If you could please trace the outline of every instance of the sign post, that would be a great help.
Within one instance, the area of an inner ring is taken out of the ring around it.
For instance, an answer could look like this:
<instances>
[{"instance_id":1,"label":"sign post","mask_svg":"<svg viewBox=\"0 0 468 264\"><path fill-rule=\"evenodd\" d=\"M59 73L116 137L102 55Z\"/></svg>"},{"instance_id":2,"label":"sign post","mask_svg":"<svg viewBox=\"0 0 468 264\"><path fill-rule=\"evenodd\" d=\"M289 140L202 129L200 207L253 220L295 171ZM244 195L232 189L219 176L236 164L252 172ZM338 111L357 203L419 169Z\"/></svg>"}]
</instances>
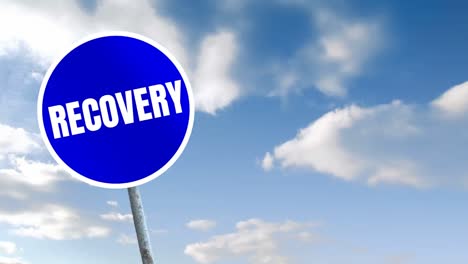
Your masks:
<instances>
[{"instance_id":1,"label":"sign post","mask_svg":"<svg viewBox=\"0 0 468 264\"><path fill-rule=\"evenodd\" d=\"M149 233L146 222L145 217L142 201L139 191L136 187L128 188L128 192L133 218L138 243L143 264L153 264L154 262L149 235Z\"/></svg>"},{"instance_id":2,"label":"sign post","mask_svg":"<svg viewBox=\"0 0 468 264\"><path fill-rule=\"evenodd\" d=\"M194 105L192 91L188 78L180 64L168 50L154 41L143 36L127 32L111 32L91 36L79 42L70 50L53 63L45 75L39 92L37 110L40 132L46 146L54 160L74 177L91 185L104 188L119 189L127 188L130 200L142 260L144 264L154 264L141 198L136 186L149 182L162 174L172 166L183 152L191 135L194 119Z\"/></svg>"}]
</instances>

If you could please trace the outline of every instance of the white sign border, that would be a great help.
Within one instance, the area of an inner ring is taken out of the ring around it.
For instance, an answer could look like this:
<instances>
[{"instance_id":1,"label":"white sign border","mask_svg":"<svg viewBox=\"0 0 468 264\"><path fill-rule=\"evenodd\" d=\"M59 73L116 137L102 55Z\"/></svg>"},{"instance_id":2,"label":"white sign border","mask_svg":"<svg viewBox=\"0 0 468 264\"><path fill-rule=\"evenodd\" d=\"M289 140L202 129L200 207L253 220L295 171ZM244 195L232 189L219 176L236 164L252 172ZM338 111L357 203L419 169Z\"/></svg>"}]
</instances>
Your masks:
<instances>
[{"instance_id":1,"label":"white sign border","mask_svg":"<svg viewBox=\"0 0 468 264\"><path fill-rule=\"evenodd\" d=\"M55 161L71 175L77 179L93 186L109 189L121 189L135 187L146 183L158 177L168 170L177 160L184 150L190 138L194 122L195 108L195 103L189 79L178 60L163 46L149 38L135 33L124 31L107 31L89 35L77 42L65 53L54 61L47 71L42 82L39 92L37 104L37 115L41 136L49 152ZM67 165L58 155L53 148L46 133L42 116L42 109L44 93L50 77L60 62L72 51L82 45L90 41L100 38L118 36L133 38L144 42L156 48L169 58L176 67L183 79L188 95L190 109L188 126L183 140L177 151L169 161L162 167L154 173L136 181L125 183L120 183L116 184L99 182L88 178L80 174Z\"/></svg>"}]
</instances>

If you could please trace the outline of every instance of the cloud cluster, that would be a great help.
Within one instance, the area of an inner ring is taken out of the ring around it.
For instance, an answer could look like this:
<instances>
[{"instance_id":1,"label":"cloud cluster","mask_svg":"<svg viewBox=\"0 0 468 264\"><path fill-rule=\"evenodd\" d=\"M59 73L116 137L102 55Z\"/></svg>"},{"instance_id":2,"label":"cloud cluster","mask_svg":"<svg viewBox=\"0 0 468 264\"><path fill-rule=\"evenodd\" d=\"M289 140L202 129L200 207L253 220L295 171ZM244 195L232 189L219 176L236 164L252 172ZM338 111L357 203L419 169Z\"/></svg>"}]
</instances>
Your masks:
<instances>
[{"instance_id":1,"label":"cloud cluster","mask_svg":"<svg viewBox=\"0 0 468 264\"><path fill-rule=\"evenodd\" d=\"M39 135L33 134L21 128L17 128L9 126L5 124L0 123L0 161L4 160L9 154L24 155L36 150L40 148L40 139Z\"/></svg>"},{"instance_id":2,"label":"cloud cluster","mask_svg":"<svg viewBox=\"0 0 468 264\"><path fill-rule=\"evenodd\" d=\"M5 169L0 169L0 174L2 179L0 182L7 184L6 182L14 182L15 184L45 189L51 189L56 182L67 179L65 172L58 165L50 163L45 163L26 159L25 157L10 156L9 163L12 167Z\"/></svg>"},{"instance_id":3,"label":"cloud cluster","mask_svg":"<svg viewBox=\"0 0 468 264\"><path fill-rule=\"evenodd\" d=\"M93 12L88 12L75 0L65 0L58 3L52 0L40 1L19 1L7 0L2 2L0 10L0 30L2 34L0 38L0 56L9 54L24 48L45 67L54 58L65 51L72 43L89 34L106 30L125 30L143 34L158 40L163 45L169 47L183 65L187 65L187 55L182 45L183 41L183 35L171 20L164 17L156 12L151 2L146 0L108 0L98 1L96 8Z\"/></svg>"},{"instance_id":4,"label":"cloud cluster","mask_svg":"<svg viewBox=\"0 0 468 264\"><path fill-rule=\"evenodd\" d=\"M110 229L104 226L86 223L85 219L80 217L80 214L73 209L62 205L52 204L48 204L33 209L13 211L0 210L0 222L11 226L10 232L15 235L40 239L63 240L69 240L85 238L94 238L105 237L109 235Z\"/></svg>"},{"instance_id":5,"label":"cloud cluster","mask_svg":"<svg viewBox=\"0 0 468 264\"><path fill-rule=\"evenodd\" d=\"M42 145L40 142L40 137L21 128L16 128L0 123L0 183L3 187L3 191L0 192L0 196L5 196L13 198L24 199L29 196L32 192L44 192L53 190L57 182L68 179L67 175L58 165L44 162L28 158L29 157L42 152Z\"/></svg>"},{"instance_id":6,"label":"cloud cluster","mask_svg":"<svg viewBox=\"0 0 468 264\"><path fill-rule=\"evenodd\" d=\"M461 156L468 154L463 142L467 142L468 136L459 132L467 129L466 120L467 109L456 108L457 119L452 115L454 112L451 97L468 103L468 95L464 84L453 87L432 102L425 105L412 105L397 101L387 104L370 107L363 107L352 105L328 112L301 130L294 138L275 147L273 151L266 153L263 162L263 168L270 171L276 163L285 168L292 167L307 168L348 181L361 181L370 185L387 184L405 185L420 188L449 184L456 185L467 184L466 164L450 157L455 153Z\"/></svg>"},{"instance_id":7,"label":"cloud cluster","mask_svg":"<svg viewBox=\"0 0 468 264\"><path fill-rule=\"evenodd\" d=\"M86 219L81 218L79 213L74 209L63 205L53 204L46 204L33 209L28 208L24 209L17 200L21 199L29 202L40 194L54 191L57 184L70 178L59 166L53 163L42 162L44 152L39 136L20 128L16 128L0 123L0 143L1 149L0 158L0 184L2 188L0 195L14 200L17 204L16 209L0 209L0 223L10 226L10 231L13 235L43 239L62 240L86 238L105 237L110 233L110 229L101 225L88 224ZM12 244L0 243L0 247L5 251L11 251ZM17 261L11 258L7 261ZM7 263L6 259L2 260Z\"/></svg>"},{"instance_id":8,"label":"cloud cluster","mask_svg":"<svg viewBox=\"0 0 468 264\"><path fill-rule=\"evenodd\" d=\"M197 103L198 110L213 114L227 106L240 96L240 88L230 76L231 66L235 62L238 43L235 34L229 30L224 30L206 35L202 40L198 56L189 56L188 43L183 32L171 19L160 14L152 1L146 0L108 0L98 1L95 10L90 12L82 8L77 0L65 0L58 3L50 0L42 1L21 1L7 0L0 3L0 30L2 34L0 38L0 58L11 56L21 53L29 54L38 65L42 66L42 73L52 60L63 53L72 44L88 34L110 30L129 31L148 36L168 48L182 64L193 80L193 87ZM30 73L34 76L40 75L35 68L31 66Z\"/></svg>"},{"instance_id":9,"label":"cloud cluster","mask_svg":"<svg viewBox=\"0 0 468 264\"><path fill-rule=\"evenodd\" d=\"M214 114L230 105L245 93L241 86L232 76L233 69L236 64L240 46L237 33L230 29L219 29L204 35L199 43L187 40L185 32L170 18L158 11L157 4L147 0L130 1L126 0L113 1L109 0L98 1L95 9L91 12L82 8L77 0L65 0L58 4L51 4L51 0L36 2L7 0L0 3L0 30L5 33L0 36L0 59L27 53L33 63L27 70L31 80L40 80L40 76L52 59L58 56L74 42L89 34L109 30L122 30L140 33L156 40L171 50L182 64L191 79L196 101L196 110ZM381 49L382 27L378 21L370 19L359 20L338 16L330 10L314 8L310 10L312 26L317 28L318 36L311 36L310 41L292 54L292 59L281 62L282 67L275 73L278 85L270 91L270 95L286 95L293 91L314 87L328 96L344 96L347 92L347 85L349 80L359 75L369 60ZM299 9L310 8L304 3L294 3ZM17 80L9 86L19 86ZM17 26L10 28L11 23Z\"/></svg>"},{"instance_id":10,"label":"cloud cluster","mask_svg":"<svg viewBox=\"0 0 468 264\"><path fill-rule=\"evenodd\" d=\"M282 240L288 239L299 239L298 234L302 233L313 225L309 223L300 223L291 221L287 221L280 223L275 223L264 221L260 219L251 219L236 223L236 231L232 233L224 234L211 237L208 241L195 243L187 245L185 249L185 254L190 255L197 263L207 264L235 257L246 257L252 264L284 264L289 263L287 257L280 254L280 244Z\"/></svg>"}]
</instances>

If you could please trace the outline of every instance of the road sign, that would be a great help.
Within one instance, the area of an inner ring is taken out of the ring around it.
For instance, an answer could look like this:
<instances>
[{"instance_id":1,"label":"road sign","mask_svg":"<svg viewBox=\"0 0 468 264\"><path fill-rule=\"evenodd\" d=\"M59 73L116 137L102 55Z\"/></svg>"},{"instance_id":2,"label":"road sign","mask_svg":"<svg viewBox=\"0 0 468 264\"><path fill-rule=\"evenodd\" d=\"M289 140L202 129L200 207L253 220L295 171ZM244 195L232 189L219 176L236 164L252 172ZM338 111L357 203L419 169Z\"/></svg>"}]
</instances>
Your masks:
<instances>
[{"instance_id":1,"label":"road sign","mask_svg":"<svg viewBox=\"0 0 468 264\"><path fill-rule=\"evenodd\" d=\"M89 184L106 188L128 188L143 184L161 175L176 161L183 151L190 137L194 118L194 103L190 83L180 64L165 48L150 39L136 34L124 32L94 35L82 41L53 64L46 73L40 89L38 103L38 117L40 130L45 143L53 158L72 175Z\"/></svg>"}]
</instances>

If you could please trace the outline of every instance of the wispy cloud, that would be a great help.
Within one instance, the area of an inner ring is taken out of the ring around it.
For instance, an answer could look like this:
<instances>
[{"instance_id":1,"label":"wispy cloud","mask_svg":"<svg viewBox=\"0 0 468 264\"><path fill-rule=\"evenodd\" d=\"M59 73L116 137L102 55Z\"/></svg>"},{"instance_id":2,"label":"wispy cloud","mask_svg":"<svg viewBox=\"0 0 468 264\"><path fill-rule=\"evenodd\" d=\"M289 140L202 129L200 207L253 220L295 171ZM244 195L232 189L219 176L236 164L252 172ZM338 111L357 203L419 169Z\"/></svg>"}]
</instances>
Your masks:
<instances>
[{"instance_id":1,"label":"wispy cloud","mask_svg":"<svg viewBox=\"0 0 468 264\"><path fill-rule=\"evenodd\" d=\"M0 264L27 264L27 262L25 262L21 259L20 258L4 257L0 256Z\"/></svg>"},{"instance_id":2,"label":"wispy cloud","mask_svg":"<svg viewBox=\"0 0 468 264\"><path fill-rule=\"evenodd\" d=\"M132 245L137 243L137 239L136 239L135 235L120 234L118 238L117 239L117 243L118 243L122 245Z\"/></svg>"},{"instance_id":3,"label":"wispy cloud","mask_svg":"<svg viewBox=\"0 0 468 264\"><path fill-rule=\"evenodd\" d=\"M260 219L251 219L236 223L236 232L214 236L204 242L200 242L187 245L185 249L185 253L193 258L196 262L206 264L213 263L235 257L247 257L252 264L275 264L290 263L287 257L280 255L280 245L281 239L279 235L287 235L296 234L308 229L313 226L312 224L289 221L278 223L267 222ZM293 235L289 239L294 239L298 237Z\"/></svg>"},{"instance_id":4,"label":"wispy cloud","mask_svg":"<svg viewBox=\"0 0 468 264\"><path fill-rule=\"evenodd\" d=\"M382 30L380 25L376 22L371 20L355 21L338 17L328 10L319 10L316 14L317 25L322 35L318 40L318 47L311 47L318 50L308 50L308 52L316 53L318 60L320 75L314 82L315 86L322 92L328 95L335 96L344 96L347 92L346 81L351 78L360 74L363 67L369 58L373 56L379 47L379 41L382 37Z\"/></svg>"},{"instance_id":5,"label":"wispy cloud","mask_svg":"<svg viewBox=\"0 0 468 264\"><path fill-rule=\"evenodd\" d=\"M117 201L109 200L111 201L107 201L106 204L114 208L117 208L119 205Z\"/></svg>"},{"instance_id":6,"label":"wispy cloud","mask_svg":"<svg viewBox=\"0 0 468 264\"><path fill-rule=\"evenodd\" d=\"M33 209L9 211L0 210L0 222L11 226L10 232L15 235L25 237L30 237L39 239L62 240L69 240L85 238L96 238L105 237L110 234L110 229L104 226L92 224L91 225L87 219L83 219L77 211L71 208L62 205L52 204L48 204Z\"/></svg>"},{"instance_id":7,"label":"wispy cloud","mask_svg":"<svg viewBox=\"0 0 468 264\"><path fill-rule=\"evenodd\" d=\"M101 213L100 218L104 220L118 222L131 222L133 221L133 217L132 214L123 214L116 212L108 212L110 213L102 214Z\"/></svg>"},{"instance_id":8,"label":"wispy cloud","mask_svg":"<svg viewBox=\"0 0 468 264\"><path fill-rule=\"evenodd\" d=\"M216 222L211 220L201 219L199 220L193 220L187 223L186 226L188 228L193 230L202 231L208 231L216 227Z\"/></svg>"},{"instance_id":9,"label":"wispy cloud","mask_svg":"<svg viewBox=\"0 0 468 264\"><path fill-rule=\"evenodd\" d=\"M277 88L271 92L271 95L286 95L291 92L295 92L312 87L329 96L342 97L346 95L349 88L347 83L353 78L359 76L369 60L375 56L381 48L381 43L384 36L382 25L375 19L355 19L338 15L330 9L319 9L315 7L310 10L312 23L318 30L318 37L311 37L310 41L298 50L289 61L281 62L281 66L276 73L278 84ZM295 1L294 5L308 9L308 3Z\"/></svg>"}]
</instances>

